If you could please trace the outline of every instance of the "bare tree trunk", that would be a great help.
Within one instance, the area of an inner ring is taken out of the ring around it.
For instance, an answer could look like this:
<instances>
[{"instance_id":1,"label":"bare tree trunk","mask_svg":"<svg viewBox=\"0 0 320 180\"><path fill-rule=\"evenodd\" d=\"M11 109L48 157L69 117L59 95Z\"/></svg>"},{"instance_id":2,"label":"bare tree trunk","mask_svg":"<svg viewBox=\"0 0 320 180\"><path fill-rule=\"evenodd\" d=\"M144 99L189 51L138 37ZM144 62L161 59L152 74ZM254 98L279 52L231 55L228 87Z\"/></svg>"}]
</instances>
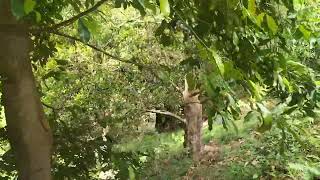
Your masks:
<instances>
[{"instance_id":1,"label":"bare tree trunk","mask_svg":"<svg viewBox=\"0 0 320 180\"><path fill-rule=\"evenodd\" d=\"M29 56L29 52L31 44L30 38L28 34L28 29L26 25L16 22L15 18L11 16L9 0L2 0L0 6L0 75L5 78L2 83L3 87L2 91L6 118L10 143L16 155L17 164L19 179L24 180L51 180L51 158L52 136L48 123L45 119L42 105L38 94Z\"/></svg>"},{"instance_id":2,"label":"bare tree trunk","mask_svg":"<svg viewBox=\"0 0 320 180\"><path fill-rule=\"evenodd\" d=\"M199 95L193 91L189 91L187 82L185 79L185 89L183 93L184 105L185 103L184 111L186 122L187 141L187 146L189 147L192 154L193 161L196 162L200 161L202 152L201 132L202 130L202 105L198 97Z\"/></svg>"}]
</instances>

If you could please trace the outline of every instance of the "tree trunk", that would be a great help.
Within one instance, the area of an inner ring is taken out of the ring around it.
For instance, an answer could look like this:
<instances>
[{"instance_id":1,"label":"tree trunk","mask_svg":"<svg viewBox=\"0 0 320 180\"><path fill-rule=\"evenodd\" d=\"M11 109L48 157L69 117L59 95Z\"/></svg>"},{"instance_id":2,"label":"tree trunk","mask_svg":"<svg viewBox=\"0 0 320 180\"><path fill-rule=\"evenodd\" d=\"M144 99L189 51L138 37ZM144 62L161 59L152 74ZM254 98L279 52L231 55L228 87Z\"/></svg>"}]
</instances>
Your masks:
<instances>
[{"instance_id":1,"label":"tree trunk","mask_svg":"<svg viewBox=\"0 0 320 180\"><path fill-rule=\"evenodd\" d=\"M187 145L189 148L192 154L193 161L196 162L200 161L202 152L202 140L201 136L202 130L202 105L198 97L199 95L193 91L189 91L187 82L185 79L185 89L183 93L183 97L185 106L184 107L184 112L186 121L186 125Z\"/></svg>"},{"instance_id":2,"label":"tree trunk","mask_svg":"<svg viewBox=\"0 0 320 180\"><path fill-rule=\"evenodd\" d=\"M31 40L28 34L28 27L22 23L18 23L11 14L10 9L9 0L1 0L0 5L0 75L6 79L2 81L2 92L10 144L16 155L16 159L19 179L24 180L51 180L51 158L52 136L49 126L45 118L43 108L38 94L29 56L29 52L31 45Z\"/></svg>"}]
</instances>

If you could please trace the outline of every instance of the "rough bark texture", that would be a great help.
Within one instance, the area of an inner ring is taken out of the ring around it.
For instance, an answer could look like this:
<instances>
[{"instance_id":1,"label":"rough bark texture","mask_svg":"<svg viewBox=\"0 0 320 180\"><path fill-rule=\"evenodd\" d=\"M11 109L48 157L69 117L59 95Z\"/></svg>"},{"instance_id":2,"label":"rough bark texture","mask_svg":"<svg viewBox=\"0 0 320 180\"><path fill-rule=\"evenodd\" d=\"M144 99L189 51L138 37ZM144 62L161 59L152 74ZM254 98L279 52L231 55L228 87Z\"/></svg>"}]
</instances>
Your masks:
<instances>
[{"instance_id":1,"label":"rough bark texture","mask_svg":"<svg viewBox=\"0 0 320 180\"><path fill-rule=\"evenodd\" d=\"M6 79L2 82L3 86L2 91L6 118L10 143L16 155L17 164L19 179L24 180L51 180L51 157L52 135L47 121L45 120L43 108L38 94L29 56L29 52L31 45L31 41L28 33L28 29L26 25L17 22L11 14L9 4L9 0L2 0L0 6L0 75Z\"/></svg>"},{"instance_id":2,"label":"rough bark texture","mask_svg":"<svg viewBox=\"0 0 320 180\"><path fill-rule=\"evenodd\" d=\"M185 103L184 111L186 122L187 128L186 126L187 134L187 140L188 140L187 144L192 154L193 161L196 162L200 161L202 152L201 134L202 128L202 105L199 99L199 95L194 93L193 91L189 91L187 81L185 81L185 90L183 93L184 105Z\"/></svg>"}]
</instances>

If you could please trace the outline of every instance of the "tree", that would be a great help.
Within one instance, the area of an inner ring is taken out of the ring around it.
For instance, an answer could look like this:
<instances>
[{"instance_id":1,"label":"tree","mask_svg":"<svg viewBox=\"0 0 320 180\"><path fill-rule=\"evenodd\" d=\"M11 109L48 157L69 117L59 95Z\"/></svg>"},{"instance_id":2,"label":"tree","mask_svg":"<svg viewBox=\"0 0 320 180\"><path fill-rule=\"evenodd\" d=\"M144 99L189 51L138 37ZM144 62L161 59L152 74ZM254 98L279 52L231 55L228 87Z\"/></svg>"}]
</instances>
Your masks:
<instances>
[{"instance_id":1,"label":"tree","mask_svg":"<svg viewBox=\"0 0 320 180\"><path fill-rule=\"evenodd\" d=\"M121 63L118 74L112 73L113 79L104 84L99 81L109 78L101 75L105 68L89 70L101 73L94 82L102 86L89 83L91 79L82 76L95 61L87 64L79 62L79 79L83 78L88 81L73 86L66 96L61 95L60 104L45 104L53 112L47 113L60 123L49 123L60 127L58 134L60 138L67 134L73 139L82 140L79 144L73 143L71 147L85 146L76 153L77 157L70 158L73 154L69 152L64 152L65 159L57 159L55 165L64 170L62 160L68 160L69 164L75 163L85 173L76 178L88 178L91 165L95 163L91 161L85 164L84 159L95 158L95 153L102 154L98 159L105 161L112 159L106 152L110 152L110 147L106 150L102 148L104 143L102 138L92 140L90 135L81 139L71 133L95 129L96 124L84 125L77 121L95 116L99 123L104 124L105 119L112 120L112 128L123 128L129 119L138 119L145 109L138 113L135 106L150 109L156 107L149 102L167 104L160 98L176 100L181 105L183 100L176 90L186 74L190 74L194 82L189 81L188 85L200 90L195 94L188 92L198 103L198 96L207 100L193 107L185 105L190 111L197 110L196 116L185 113L187 121L191 119L196 120L193 127L197 126L189 135L196 134L196 140L190 145L195 151L195 160L199 160L201 123L202 105L204 112L208 114L210 128L214 119L221 119L225 128L236 127L233 120L240 118L236 91L243 91L251 96L252 110L245 119L255 117L261 120L260 131L264 132L276 124L287 132L293 132L287 122L278 117L296 110L311 116L313 108L317 106L317 96L319 85L312 66L319 54L304 51L304 45L314 50L319 47L314 43L318 35L315 31L316 25L310 22L304 22L307 18L315 16L312 11L304 10L313 6L313 2L264 1L247 0L189 1L161 1L119 0L109 5L126 8L131 6L140 11L141 15L145 15L148 9L156 11L158 6L164 18L155 35L165 47L175 47L174 51L178 49L184 51L182 58L173 58L178 62L158 63L160 57L155 57L158 52L154 51L151 62L145 54L136 51L134 57L123 53L126 45L114 43L113 36L98 36L102 39L111 39L109 44L104 41L90 41L94 35L95 26L105 19L105 12L99 8L108 1L76 0L43 1L23 0L1 0L0 22L1 26L0 38L2 41L0 53L0 71L3 88L3 98L11 144L17 155L19 175L22 179L50 179L51 133L44 116L38 91L42 87L35 82L32 72L32 63L34 69L56 63L58 68L46 73L42 78L58 78L64 75L63 72L65 61L59 59L51 60L58 48L57 42L67 45L80 43L97 51L97 56L106 56ZM119 100L128 99L130 101L109 103L116 107L112 110L106 102L91 105L88 99L83 100L85 96L100 102L105 96L91 96L90 93L105 94L109 97L111 92L116 94ZM122 78L134 79L135 85L156 89L160 97L150 98L148 92L137 92L138 87L130 88ZM281 103L272 110L266 108L264 100L269 96L279 99ZM132 51L150 47L150 44L137 43L139 45L128 48ZM63 115L80 124L74 128L71 123L65 121L56 114ZM79 102L67 104L68 97L77 93ZM63 89L69 79L65 77L56 87ZM155 88L145 84L160 83L167 88ZM71 148L60 144L57 147L60 152ZM133 103L138 97L145 97L142 103ZM118 25L121 26L135 24L135 20ZM120 161L112 160L118 165L127 169ZM118 112L115 116L109 115L114 111ZM121 118L127 120L122 122L116 121ZM125 32L123 36L134 34ZM303 53L309 56L305 60ZM133 39L138 42L139 36ZM50 103L55 102L47 97ZM67 167L68 171L75 167ZM117 154L120 160L122 154ZM133 130L128 128L126 132ZM26 149L28 153L21 151Z\"/></svg>"},{"instance_id":2,"label":"tree","mask_svg":"<svg viewBox=\"0 0 320 180\"><path fill-rule=\"evenodd\" d=\"M30 27L25 23L17 21L10 11L11 7L8 1L1 1L0 17L1 31L0 38L1 42L1 50L0 75L6 79L2 81L3 100L8 127L8 131L10 142L16 155L17 162L17 166L19 170L19 177L22 179L51 179L51 156L52 138L51 131L45 117L41 102L38 94L35 80L32 72L31 61L29 55L32 46L28 28Z\"/></svg>"},{"instance_id":3,"label":"tree","mask_svg":"<svg viewBox=\"0 0 320 180\"><path fill-rule=\"evenodd\" d=\"M8 128L9 139L14 151L16 155L17 165L19 173L19 178L24 179L51 179L51 158L52 136L50 128L46 120L32 71L30 54L33 44L30 34L32 27L37 26L36 21L44 23L48 22L53 23L50 12L48 17L43 16L41 21L41 14L34 9L38 8L39 10L46 11L46 9L51 7L60 9L69 4L61 2L56 4L46 4L46 2L37 4L35 1L21 1L23 0L12 1L6 0L1 2L0 18L1 30L0 38L3 43L1 45L1 52L0 73L3 78L2 85L3 99ZM84 14L80 14L72 19L58 24L53 28L58 28L74 21ZM97 5L85 13L89 13L106 1L100 1ZM60 11L56 11L54 15L59 15ZM80 1L75 5L76 6L80 5ZM72 3L78 2L74 0Z\"/></svg>"}]
</instances>

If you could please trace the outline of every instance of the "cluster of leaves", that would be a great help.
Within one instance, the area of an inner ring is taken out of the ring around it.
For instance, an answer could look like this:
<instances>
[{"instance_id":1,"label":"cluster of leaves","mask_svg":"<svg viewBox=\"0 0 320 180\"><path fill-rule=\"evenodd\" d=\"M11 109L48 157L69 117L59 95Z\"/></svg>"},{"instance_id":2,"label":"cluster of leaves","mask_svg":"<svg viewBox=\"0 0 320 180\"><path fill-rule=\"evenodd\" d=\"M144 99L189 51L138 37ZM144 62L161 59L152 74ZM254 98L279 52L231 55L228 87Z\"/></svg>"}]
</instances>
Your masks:
<instances>
[{"instance_id":1,"label":"cluster of leaves","mask_svg":"<svg viewBox=\"0 0 320 180\"><path fill-rule=\"evenodd\" d=\"M287 103L289 108L295 108L295 104L308 116L312 115L312 111L317 105L317 94L318 90L316 66L310 64L316 64L317 55L316 50L318 48L317 41L318 36L316 26L317 22L316 8L318 2L300 1L289 2L285 1L259 1L253 0L241 1L237 0L219 1L196 1L188 1L170 2L172 19L169 23L164 20L163 24L173 28L166 28L172 31L182 31L185 37L193 35L193 39L184 39L187 41L194 41L191 45L193 49L191 56L187 59L192 65L196 58L202 65L199 70L202 74L200 80L206 96L209 98L207 109L209 117L209 126L214 118L222 119L224 124L233 126L233 122L226 120L238 119L239 111L234 92L241 90L251 94L253 109L258 109L262 124L259 130L264 131L271 128L273 119L269 116L269 112L263 104L267 97L271 97L279 99L281 103ZM164 28L160 26L161 33L165 34ZM314 19L311 23L309 19Z\"/></svg>"}]
</instances>

